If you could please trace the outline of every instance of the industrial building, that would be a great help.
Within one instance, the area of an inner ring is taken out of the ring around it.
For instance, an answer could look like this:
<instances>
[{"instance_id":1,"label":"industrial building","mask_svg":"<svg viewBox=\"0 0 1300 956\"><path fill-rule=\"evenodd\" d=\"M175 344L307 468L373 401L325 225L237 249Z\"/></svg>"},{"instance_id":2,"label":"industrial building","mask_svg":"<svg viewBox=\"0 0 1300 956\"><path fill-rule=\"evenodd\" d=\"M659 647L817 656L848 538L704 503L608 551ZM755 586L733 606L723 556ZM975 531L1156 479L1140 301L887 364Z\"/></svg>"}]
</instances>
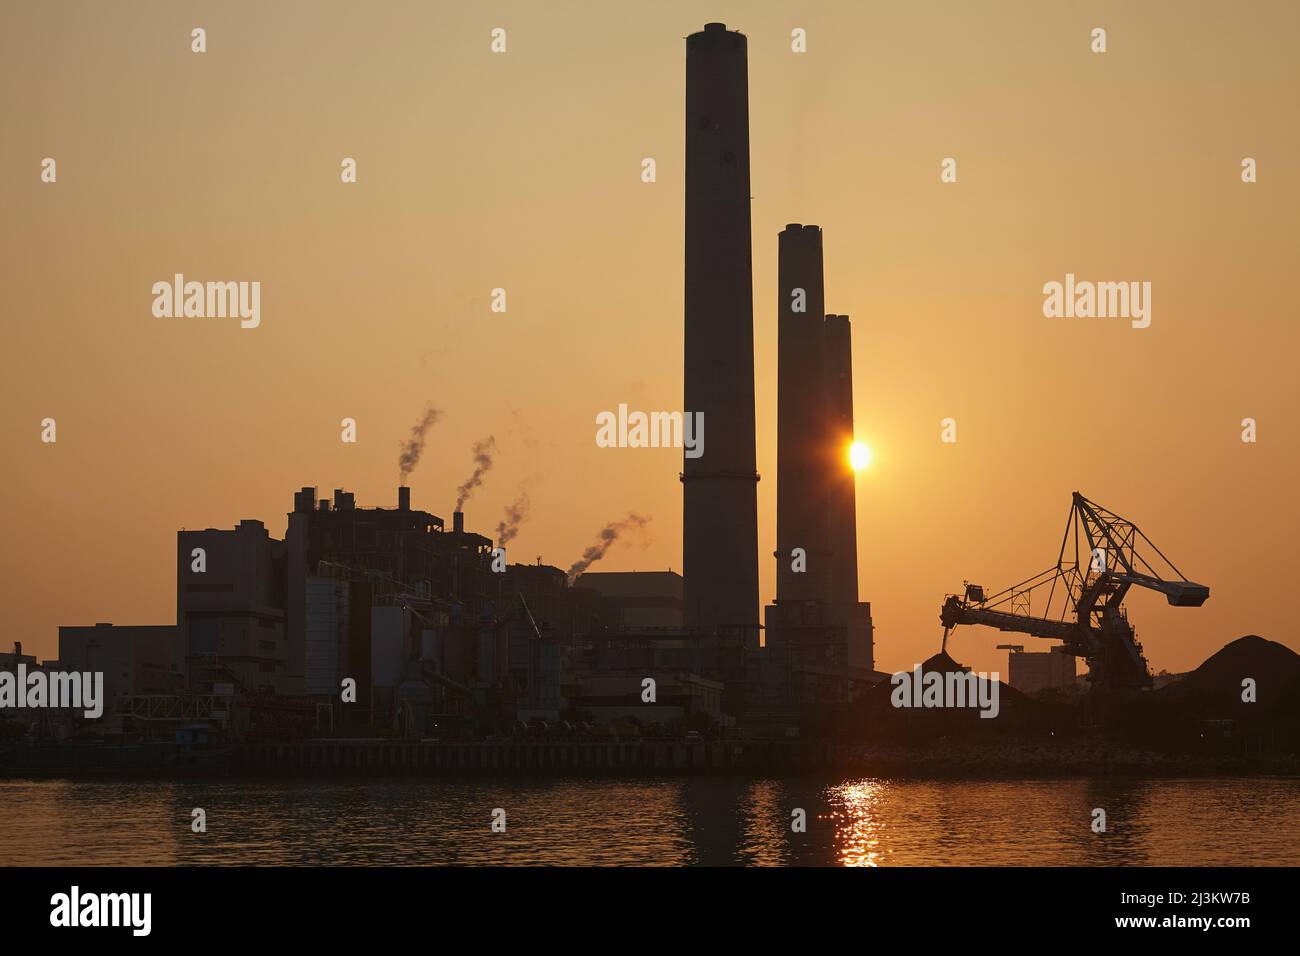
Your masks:
<instances>
[{"instance_id":1,"label":"industrial building","mask_svg":"<svg viewBox=\"0 0 1300 956\"><path fill-rule=\"evenodd\" d=\"M1015 689L1027 695L1050 689L1066 689L1074 686L1078 679L1076 658L1062 647L1053 647L1044 652L1027 652L1019 645L1005 645L1009 652L1008 667L1008 683Z\"/></svg>"},{"instance_id":2,"label":"industrial building","mask_svg":"<svg viewBox=\"0 0 1300 956\"><path fill-rule=\"evenodd\" d=\"M576 586L591 588L600 593L600 620L603 625L614 631L660 628L679 629L683 627L683 580L681 575L670 571L586 572L575 581Z\"/></svg>"},{"instance_id":3,"label":"industrial building","mask_svg":"<svg viewBox=\"0 0 1300 956\"><path fill-rule=\"evenodd\" d=\"M58 627L59 670L104 673L104 700L111 702L124 695L167 694L176 688L175 670L178 644L176 627L169 625L118 625L99 623L92 626L62 626ZM111 707L106 703L105 712Z\"/></svg>"},{"instance_id":4,"label":"industrial building","mask_svg":"<svg viewBox=\"0 0 1300 956\"><path fill-rule=\"evenodd\" d=\"M539 562L531 565L513 564L507 566L500 585L505 595L518 595L523 600L541 630L552 636L563 645L570 645L600 626L603 595L580 579L570 588L565 570Z\"/></svg>"},{"instance_id":5,"label":"industrial building","mask_svg":"<svg viewBox=\"0 0 1300 956\"><path fill-rule=\"evenodd\" d=\"M301 693L301 671L290 673L286 626L285 543L271 537L261 520L242 520L233 530L182 530L177 533L177 654L182 658L191 686L209 688L214 684L232 683L245 692Z\"/></svg>"},{"instance_id":6,"label":"industrial building","mask_svg":"<svg viewBox=\"0 0 1300 956\"><path fill-rule=\"evenodd\" d=\"M491 573L491 539L465 530L463 513L455 512L450 530L438 515L412 508L409 487L398 488L396 507L358 507L353 494L337 488L331 498L317 498L316 488L306 487L295 494L286 534L287 632L291 673L302 672L305 692L331 708L331 721L375 725L408 724L413 729L467 719L475 700L504 704L498 692L509 674L505 637L497 635L501 602L500 576ZM341 681L355 680L356 707L337 705Z\"/></svg>"},{"instance_id":7,"label":"industrial building","mask_svg":"<svg viewBox=\"0 0 1300 956\"><path fill-rule=\"evenodd\" d=\"M80 723L84 716L84 711L78 708L39 708L15 707L0 707L0 722L22 728L23 733L32 732L45 737L66 736L70 728ZM15 641L11 652L0 652L0 671L17 676L21 672L30 677L33 673L42 672L48 676L65 670L58 660L49 660L39 663L34 655L24 654L22 643ZM0 740L4 740L4 734L0 731ZM107 673L105 679L107 693Z\"/></svg>"},{"instance_id":8,"label":"industrial building","mask_svg":"<svg viewBox=\"0 0 1300 956\"><path fill-rule=\"evenodd\" d=\"M572 693L572 705L576 711L600 724L629 719L648 729L656 727L665 732L675 731L679 734L686 729L707 730L721 723L724 717L721 707L723 684L688 672L661 672L655 675L655 701L651 704L643 703L642 696L646 674L639 670L620 673L596 673L585 677Z\"/></svg>"},{"instance_id":9,"label":"industrial building","mask_svg":"<svg viewBox=\"0 0 1300 956\"><path fill-rule=\"evenodd\" d=\"M640 709L640 680L652 675L661 687L658 723L692 719L728 727L746 715L842 706L873 673L871 605L858 601L854 478L846 460L853 429L850 326L846 316L826 315L821 227L791 224L779 238L777 600L759 615L757 485L747 39L719 22L686 37L684 313L684 412L703 416L709 428L703 456L683 456L683 572L587 572L571 585L560 568L540 563L493 569L491 539L466 529L465 514L455 511L449 529L441 516L412 507L410 488L399 487L392 507L366 507L342 488L326 498L309 485L295 492L283 541L272 537L260 520L244 520L232 529L181 530L177 537L177 616L159 673L184 677L190 695L240 699L263 715L248 726L278 733L290 725L311 733L376 732L445 736L483 735L582 713L630 715ZM169 684L169 680L127 680L121 694ZM790 561L797 550L807 562L797 570ZM154 651L141 647L150 668Z\"/></svg>"},{"instance_id":10,"label":"industrial building","mask_svg":"<svg viewBox=\"0 0 1300 956\"><path fill-rule=\"evenodd\" d=\"M23 646L21 642L14 641L12 652L0 652L0 670L15 673L20 664L26 666L29 670L37 668L37 658L33 655L27 655L23 653Z\"/></svg>"}]
</instances>

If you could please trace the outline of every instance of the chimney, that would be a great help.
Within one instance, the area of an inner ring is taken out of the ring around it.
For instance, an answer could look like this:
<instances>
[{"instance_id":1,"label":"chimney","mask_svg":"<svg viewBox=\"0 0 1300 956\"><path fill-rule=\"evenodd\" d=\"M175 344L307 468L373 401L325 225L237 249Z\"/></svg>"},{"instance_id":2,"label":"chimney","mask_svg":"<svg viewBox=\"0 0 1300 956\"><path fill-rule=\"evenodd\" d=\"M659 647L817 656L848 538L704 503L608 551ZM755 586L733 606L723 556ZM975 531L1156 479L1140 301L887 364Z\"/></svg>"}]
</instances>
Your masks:
<instances>
[{"instance_id":1,"label":"chimney","mask_svg":"<svg viewBox=\"0 0 1300 956\"><path fill-rule=\"evenodd\" d=\"M16 657L21 658L22 654L22 646L21 642L15 641L14 644L14 653Z\"/></svg>"},{"instance_id":2,"label":"chimney","mask_svg":"<svg viewBox=\"0 0 1300 956\"><path fill-rule=\"evenodd\" d=\"M756 448L747 43L745 35L712 21L686 39L684 273L684 411L702 415L712 434L705 457L682 459L684 625L705 632L743 634L745 645L758 648L759 613Z\"/></svg>"},{"instance_id":3,"label":"chimney","mask_svg":"<svg viewBox=\"0 0 1300 956\"><path fill-rule=\"evenodd\" d=\"M817 225L788 224L778 237L777 339L778 343L777 399L777 535L776 596L778 604L830 600L831 550L827 497L833 488L829 477L833 456L828 449L825 357L823 235ZM796 573L792 568L793 549L802 548L807 556L807 571Z\"/></svg>"},{"instance_id":4,"label":"chimney","mask_svg":"<svg viewBox=\"0 0 1300 956\"><path fill-rule=\"evenodd\" d=\"M410 489L406 486L400 486L398 490L398 509L402 511L410 511Z\"/></svg>"},{"instance_id":5,"label":"chimney","mask_svg":"<svg viewBox=\"0 0 1300 956\"><path fill-rule=\"evenodd\" d=\"M457 533L464 533L464 513L461 511L455 511L453 514L453 530Z\"/></svg>"},{"instance_id":6,"label":"chimney","mask_svg":"<svg viewBox=\"0 0 1300 956\"><path fill-rule=\"evenodd\" d=\"M844 315L827 315L823 326L825 345L825 379L827 387L827 417L824 432L830 454L825 497L829 510L829 541L833 555L830 584L832 601L844 605L858 604L856 514L856 477L847 460L847 450L854 437L851 326L849 317Z\"/></svg>"}]
</instances>

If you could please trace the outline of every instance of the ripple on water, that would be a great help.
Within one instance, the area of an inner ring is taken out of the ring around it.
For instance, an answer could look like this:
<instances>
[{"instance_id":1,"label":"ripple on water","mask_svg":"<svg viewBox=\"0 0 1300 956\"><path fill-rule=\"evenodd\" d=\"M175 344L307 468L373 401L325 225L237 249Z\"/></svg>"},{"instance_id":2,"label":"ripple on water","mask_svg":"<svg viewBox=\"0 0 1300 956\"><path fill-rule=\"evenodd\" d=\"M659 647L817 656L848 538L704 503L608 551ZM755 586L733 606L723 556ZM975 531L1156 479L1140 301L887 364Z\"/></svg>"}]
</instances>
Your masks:
<instances>
[{"instance_id":1,"label":"ripple on water","mask_svg":"<svg viewBox=\"0 0 1300 956\"><path fill-rule=\"evenodd\" d=\"M864 778L829 783L803 779L700 778L641 780L546 779L363 780L343 778L283 781L0 781L0 865L621 865L1300 865L1300 781L1279 779L933 781ZM191 832L191 810L199 806L207 811L208 833ZM1090 829L1094 807L1106 810L1107 831L1099 834ZM506 810L506 833L491 832L492 810ZM806 831L794 833L791 824L796 809L806 814Z\"/></svg>"}]
</instances>

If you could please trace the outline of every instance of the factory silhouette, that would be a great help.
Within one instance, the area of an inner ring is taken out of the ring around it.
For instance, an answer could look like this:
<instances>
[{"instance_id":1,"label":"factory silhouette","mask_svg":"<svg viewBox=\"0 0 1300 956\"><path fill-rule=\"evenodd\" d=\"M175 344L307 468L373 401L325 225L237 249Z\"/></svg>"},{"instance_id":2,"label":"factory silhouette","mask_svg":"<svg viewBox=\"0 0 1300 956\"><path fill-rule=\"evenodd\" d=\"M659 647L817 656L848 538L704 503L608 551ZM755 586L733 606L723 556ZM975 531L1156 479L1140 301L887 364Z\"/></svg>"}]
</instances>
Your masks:
<instances>
[{"instance_id":1,"label":"factory silhouette","mask_svg":"<svg viewBox=\"0 0 1300 956\"><path fill-rule=\"evenodd\" d=\"M133 730L191 723L233 740L337 732L398 732L407 737L477 738L537 725L634 725L673 733L794 735L803 709L843 707L874 680L870 606L857 600L854 480L847 456L853 428L849 319L824 313L821 229L791 225L780 234L780 382L776 601L759 613L747 45L745 36L712 22L686 40L685 409L709 424L707 454L683 457L683 573L588 571L620 534L635 533L648 519L635 514L609 525L573 566L507 563L496 547L515 535L527 501L516 502L494 539L467 528L463 505L492 464L492 436L475 445L476 470L461 488L449 528L440 515L413 507L408 481L442 412L429 405L402 446L396 500L391 506L362 506L343 488L326 497L310 486L295 492L283 541L273 538L261 520L242 520L232 529L181 530L177 536L175 625L60 627L58 666L106 670L117 719Z\"/></svg>"},{"instance_id":2,"label":"factory silhouette","mask_svg":"<svg viewBox=\"0 0 1300 956\"><path fill-rule=\"evenodd\" d=\"M326 496L310 485L294 493L283 540L274 538L260 520L242 520L232 529L181 530L176 537L176 622L167 625L60 627L57 669L102 670L114 705L106 719L116 730L185 742L194 765L226 746L282 746L293 741L387 737L409 742L580 736L805 741L866 713L886 722L879 705L888 676L875 670L872 606L858 592L855 479L848 452L854 436L850 317L827 312L821 227L793 222L778 234L778 363L776 587L775 603L760 609L747 45L744 35L713 22L686 39L684 335L684 413L702 415L708 427L707 451L683 457L682 573L590 571L620 534L634 534L648 519L634 513L602 530L592 548L568 567L506 562L502 550L527 515L526 496L511 505L494 538L469 529L463 507L493 462L491 435L474 446L475 471L461 488L449 528L441 515L415 507L407 482L441 413L430 405L402 447L395 501L364 507L344 488ZM295 766L354 767L412 755L341 757L337 748L292 757ZM1062 687L1075 680L1073 656L1041 653L1043 684ZM970 605L960 603L948 613L954 622L984 623ZM1040 720L1009 687L1009 714ZM941 653L926 666L949 671L960 666ZM39 666L16 647L12 662Z\"/></svg>"}]
</instances>

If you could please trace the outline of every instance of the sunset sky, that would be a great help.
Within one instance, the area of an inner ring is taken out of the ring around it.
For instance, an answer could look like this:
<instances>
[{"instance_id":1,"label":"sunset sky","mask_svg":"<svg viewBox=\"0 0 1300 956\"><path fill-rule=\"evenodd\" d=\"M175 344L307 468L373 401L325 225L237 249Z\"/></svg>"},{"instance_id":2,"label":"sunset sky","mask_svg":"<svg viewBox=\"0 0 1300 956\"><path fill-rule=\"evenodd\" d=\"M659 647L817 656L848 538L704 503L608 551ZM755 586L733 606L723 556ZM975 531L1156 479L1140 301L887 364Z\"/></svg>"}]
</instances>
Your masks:
<instances>
[{"instance_id":1,"label":"sunset sky","mask_svg":"<svg viewBox=\"0 0 1300 956\"><path fill-rule=\"evenodd\" d=\"M0 18L0 229L5 369L0 417L7 483L0 506L0 646L54 657L58 624L174 622L176 531L261 519L280 537L297 487L349 488L363 505L395 505L399 445L430 401L444 412L410 481L414 506L449 518L476 441L493 434L501 454L466 510L468 528L489 534L523 485L534 505L509 559L569 566L604 524L632 511L653 516L646 539L617 544L599 570L681 568L681 451L597 448L595 415L623 404L647 411L682 407L684 37L716 19L749 36L761 579L764 604L775 590L777 232L792 221L824 227L827 310L853 318L856 430L875 458L858 479L860 593L873 604L878 668L907 668L939 649L941 600L969 579L997 591L1053 564L1074 489L1135 521L1186 575L1212 589L1203 609L1177 609L1136 591L1126 602L1153 669L1188 670L1232 638L1253 632L1300 649L1292 623L1300 454L1296 367L1300 127L1300 6L1292 3L535 2L513 3L6 3ZM178 272L193 280L261 281L261 327L244 330L235 319L154 318L151 287ZM1152 326L1139 331L1123 319L1043 317L1043 283L1079 279L1152 283ZM1001 633L971 628L954 637L953 656L982 670L1006 669ZM358 444L340 442L342 418L358 420ZM340 183L342 158L357 159L358 183ZM1241 183L1242 158L1257 159L1259 182ZM941 185L938 166L953 156L959 181ZM1095 26L1107 29L1108 53L1089 51ZM507 313L488 310L494 287L507 289ZM492 28L507 30L507 53L489 51ZM57 419L57 444L40 442L43 418ZM1258 443L1240 441L1244 417L1258 420ZM207 30L207 53L190 52L192 28ZM790 52L793 28L807 30L808 53ZM945 417L957 420L958 442L939 441ZM57 160L57 183L40 181L43 158ZM657 160L657 183L640 181L644 157Z\"/></svg>"}]
</instances>

